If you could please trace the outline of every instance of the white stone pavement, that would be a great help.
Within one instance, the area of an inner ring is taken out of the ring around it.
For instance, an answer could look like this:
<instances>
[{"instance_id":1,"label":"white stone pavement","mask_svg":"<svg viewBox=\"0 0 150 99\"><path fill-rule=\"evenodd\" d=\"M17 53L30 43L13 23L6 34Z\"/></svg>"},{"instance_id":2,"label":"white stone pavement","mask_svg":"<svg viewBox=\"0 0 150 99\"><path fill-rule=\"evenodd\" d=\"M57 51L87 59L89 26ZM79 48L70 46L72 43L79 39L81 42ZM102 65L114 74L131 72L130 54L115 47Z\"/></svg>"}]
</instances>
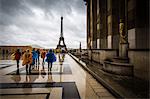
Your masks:
<instances>
[{"instance_id":1,"label":"white stone pavement","mask_svg":"<svg viewBox=\"0 0 150 99\"><path fill-rule=\"evenodd\" d=\"M65 57L64 62L60 62L57 54L57 60L53 65L52 71L48 71L47 64L48 63L45 63L44 68L44 70L41 63L43 59L40 59L40 64L38 69L38 66L33 69L30 75L26 75L26 71L24 66L21 66L21 62L20 61L19 74L16 74L16 68L17 70L16 62L13 60L0 60L0 89L0 99L51 99L100 99L114 99L115 97L110 93L87 72L68 55L66 53Z\"/></svg>"}]
</instances>

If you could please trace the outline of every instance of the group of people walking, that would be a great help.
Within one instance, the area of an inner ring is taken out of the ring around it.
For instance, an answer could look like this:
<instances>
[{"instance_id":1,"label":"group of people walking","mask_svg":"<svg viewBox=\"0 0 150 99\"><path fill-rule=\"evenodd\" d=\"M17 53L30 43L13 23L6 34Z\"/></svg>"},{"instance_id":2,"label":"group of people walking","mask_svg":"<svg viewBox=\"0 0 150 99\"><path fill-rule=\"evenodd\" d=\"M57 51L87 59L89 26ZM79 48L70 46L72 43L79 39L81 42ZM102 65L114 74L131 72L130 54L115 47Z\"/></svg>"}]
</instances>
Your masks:
<instances>
[{"instance_id":1,"label":"group of people walking","mask_svg":"<svg viewBox=\"0 0 150 99\"><path fill-rule=\"evenodd\" d=\"M21 53L18 48L17 50L14 54L14 57L17 63L17 69L19 69L19 61L21 58L21 56L23 61L22 64L24 66L26 66L26 73L29 74L31 73L32 67L33 69L36 65L37 66L39 67L40 61L40 55L42 59L42 66L44 67L45 60L48 64L48 70L50 70L51 72L53 62L57 61L56 60L56 57L52 49L51 49L47 52L43 49L41 53L40 52L38 48L35 52L35 48L33 48L31 52L28 48L22 55Z\"/></svg>"}]
</instances>

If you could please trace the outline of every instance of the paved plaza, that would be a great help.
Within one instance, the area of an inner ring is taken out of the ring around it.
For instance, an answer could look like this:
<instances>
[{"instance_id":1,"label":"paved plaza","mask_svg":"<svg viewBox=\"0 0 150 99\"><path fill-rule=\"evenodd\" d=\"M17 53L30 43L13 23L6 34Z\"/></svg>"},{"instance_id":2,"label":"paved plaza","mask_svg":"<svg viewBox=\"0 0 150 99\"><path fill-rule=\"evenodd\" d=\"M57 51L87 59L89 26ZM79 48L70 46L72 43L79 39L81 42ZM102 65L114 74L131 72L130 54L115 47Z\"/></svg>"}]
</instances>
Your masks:
<instances>
[{"instance_id":1,"label":"paved plaza","mask_svg":"<svg viewBox=\"0 0 150 99\"><path fill-rule=\"evenodd\" d=\"M57 61L53 64L52 71L48 70L47 64L46 62L43 68L42 63L42 59L40 59L41 61L39 66L36 66L32 69L31 74L26 74L26 71L25 66L22 66L22 61L20 62L19 71L17 70L16 61L12 60L0 60L0 88L0 98L3 99L54 99L114 99L115 97L106 89L99 83L87 72L67 54L66 54L63 62L61 59L61 54L59 58L57 54Z\"/></svg>"}]
</instances>

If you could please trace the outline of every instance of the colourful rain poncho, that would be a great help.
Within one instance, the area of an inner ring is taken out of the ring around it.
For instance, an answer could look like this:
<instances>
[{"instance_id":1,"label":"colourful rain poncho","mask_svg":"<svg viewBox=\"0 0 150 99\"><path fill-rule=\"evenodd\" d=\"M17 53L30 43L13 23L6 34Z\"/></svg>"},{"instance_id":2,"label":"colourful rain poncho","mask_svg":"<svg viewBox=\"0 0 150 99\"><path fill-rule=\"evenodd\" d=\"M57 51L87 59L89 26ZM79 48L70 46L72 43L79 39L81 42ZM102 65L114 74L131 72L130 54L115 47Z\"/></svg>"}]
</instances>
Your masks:
<instances>
[{"instance_id":1,"label":"colourful rain poncho","mask_svg":"<svg viewBox=\"0 0 150 99\"><path fill-rule=\"evenodd\" d=\"M22 65L24 66L25 65L32 64L33 60L32 59L32 54L29 52L27 52L23 54L23 60Z\"/></svg>"},{"instance_id":2,"label":"colourful rain poncho","mask_svg":"<svg viewBox=\"0 0 150 99\"><path fill-rule=\"evenodd\" d=\"M32 55L33 59L37 59L38 57L38 53L37 55L36 51L32 51Z\"/></svg>"},{"instance_id":3,"label":"colourful rain poncho","mask_svg":"<svg viewBox=\"0 0 150 99\"><path fill-rule=\"evenodd\" d=\"M56 57L54 53L52 52L48 52L46 55L46 62L48 62L52 63L56 61Z\"/></svg>"},{"instance_id":4,"label":"colourful rain poncho","mask_svg":"<svg viewBox=\"0 0 150 99\"><path fill-rule=\"evenodd\" d=\"M33 58L32 65L36 64L35 63L35 61L38 57L38 53L37 55L36 51L32 51L32 60Z\"/></svg>"}]
</instances>

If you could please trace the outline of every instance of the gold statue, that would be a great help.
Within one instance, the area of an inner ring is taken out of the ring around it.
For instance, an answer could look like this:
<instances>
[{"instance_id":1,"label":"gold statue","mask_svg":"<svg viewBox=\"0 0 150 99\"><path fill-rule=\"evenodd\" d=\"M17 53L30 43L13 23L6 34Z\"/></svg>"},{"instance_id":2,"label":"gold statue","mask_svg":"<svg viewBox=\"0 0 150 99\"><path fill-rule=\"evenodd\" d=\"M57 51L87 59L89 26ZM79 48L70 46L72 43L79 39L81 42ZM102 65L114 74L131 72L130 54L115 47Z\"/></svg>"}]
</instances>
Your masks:
<instances>
[{"instance_id":1,"label":"gold statue","mask_svg":"<svg viewBox=\"0 0 150 99\"><path fill-rule=\"evenodd\" d=\"M120 38L120 43L126 43L127 42L126 37L127 39L127 36L125 32L125 26L122 19L121 18L119 26Z\"/></svg>"}]
</instances>

